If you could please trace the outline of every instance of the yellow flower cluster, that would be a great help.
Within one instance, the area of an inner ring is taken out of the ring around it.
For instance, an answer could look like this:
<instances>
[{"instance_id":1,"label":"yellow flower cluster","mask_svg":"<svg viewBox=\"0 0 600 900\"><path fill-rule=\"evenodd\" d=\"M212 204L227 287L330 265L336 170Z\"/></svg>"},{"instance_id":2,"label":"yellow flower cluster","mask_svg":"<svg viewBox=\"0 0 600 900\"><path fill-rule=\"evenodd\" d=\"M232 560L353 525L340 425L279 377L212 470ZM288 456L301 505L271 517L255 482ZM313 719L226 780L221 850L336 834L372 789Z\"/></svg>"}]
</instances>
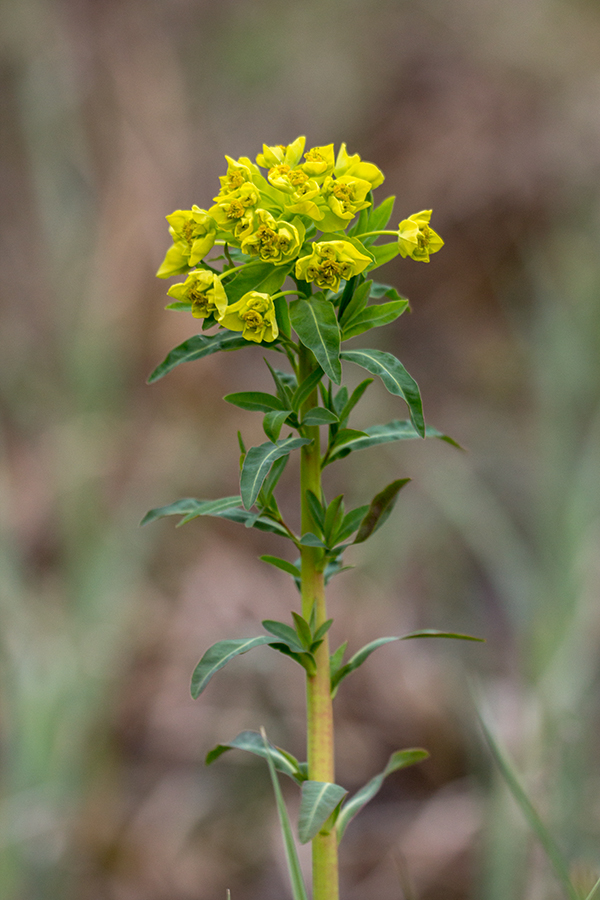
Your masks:
<instances>
[{"instance_id":1,"label":"yellow flower cluster","mask_svg":"<svg viewBox=\"0 0 600 900\"><path fill-rule=\"evenodd\" d=\"M162 278L188 272L185 282L173 285L167 292L196 317L210 319L224 328L242 332L243 337L254 342L273 341L280 335L272 295L254 289L228 299L227 278L254 261L288 267L279 281L280 285L293 265L296 279L314 283L320 288L338 292L341 282L359 274L374 262L359 240L346 238L345 230L357 214L371 206L371 191L383 183L384 175L377 166L348 153L344 143L335 156L333 143L305 150L305 137L300 137L288 145L264 146L255 163L245 156L236 159L226 156L227 173L220 177L220 189L209 209L177 210L167 217L172 243L156 275ZM400 253L424 260L441 245L441 240L429 228L425 212L402 222L397 233ZM224 247L228 260L236 247L235 265L222 273L203 261L215 246ZM306 240L314 237L322 231L324 240Z\"/></svg>"}]
</instances>

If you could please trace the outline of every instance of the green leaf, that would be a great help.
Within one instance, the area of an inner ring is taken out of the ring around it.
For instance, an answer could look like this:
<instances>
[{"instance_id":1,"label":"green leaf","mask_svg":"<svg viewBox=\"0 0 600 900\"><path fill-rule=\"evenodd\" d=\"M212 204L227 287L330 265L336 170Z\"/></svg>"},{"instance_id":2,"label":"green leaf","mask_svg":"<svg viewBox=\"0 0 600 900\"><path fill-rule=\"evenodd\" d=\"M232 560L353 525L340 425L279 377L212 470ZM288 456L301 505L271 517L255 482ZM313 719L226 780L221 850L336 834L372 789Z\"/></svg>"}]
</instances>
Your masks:
<instances>
[{"instance_id":1,"label":"green leaf","mask_svg":"<svg viewBox=\"0 0 600 900\"><path fill-rule=\"evenodd\" d=\"M196 699L203 691L215 673L235 657L245 653L257 646L267 644L273 641L271 637L265 635L248 639L222 640L211 646L205 653L195 669L192 677L191 690L192 697Z\"/></svg>"},{"instance_id":2,"label":"green leaf","mask_svg":"<svg viewBox=\"0 0 600 900\"><path fill-rule=\"evenodd\" d=\"M324 374L323 369L319 366L309 375L304 380L298 387L294 393L291 400L291 404L294 411L299 412L302 405L316 387Z\"/></svg>"},{"instance_id":3,"label":"green leaf","mask_svg":"<svg viewBox=\"0 0 600 900\"><path fill-rule=\"evenodd\" d=\"M314 656L309 652L300 652L291 648L287 642L282 642L272 641L270 644L271 647L281 653L293 659L306 670L309 677L313 677L316 672L316 664Z\"/></svg>"},{"instance_id":4,"label":"green leaf","mask_svg":"<svg viewBox=\"0 0 600 900\"><path fill-rule=\"evenodd\" d=\"M389 300L406 300L408 299L400 295L395 287L385 284L373 281L370 296L374 299L380 299L385 297Z\"/></svg>"},{"instance_id":5,"label":"green leaf","mask_svg":"<svg viewBox=\"0 0 600 900\"><path fill-rule=\"evenodd\" d=\"M282 410L273 410L267 413L263 420L263 429L266 435L272 442L276 442L279 438L282 427L288 417L292 414L292 410L288 409Z\"/></svg>"},{"instance_id":6,"label":"green leaf","mask_svg":"<svg viewBox=\"0 0 600 900\"><path fill-rule=\"evenodd\" d=\"M362 397L369 385L373 383L373 378L368 378L363 381L355 388L350 397L345 403L339 415L340 421L340 427L346 427L350 414Z\"/></svg>"},{"instance_id":7,"label":"green leaf","mask_svg":"<svg viewBox=\"0 0 600 900\"><path fill-rule=\"evenodd\" d=\"M325 511L322 504L313 492L307 489L306 496L307 501L312 517L320 532L322 533L324 527Z\"/></svg>"},{"instance_id":8,"label":"green leaf","mask_svg":"<svg viewBox=\"0 0 600 900\"><path fill-rule=\"evenodd\" d=\"M405 640L419 638L435 638L454 639L478 642L485 642L485 639L462 633L449 632L432 629L425 629L409 633L400 637L399 640Z\"/></svg>"},{"instance_id":9,"label":"green leaf","mask_svg":"<svg viewBox=\"0 0 600 900\"><path fill-rule=\"evenodd\" d=\"M309 426L316 426L336 423L339 421L337 415L324 407L314 407L305 414L301 424Z\"/></svg>"},{"instance_id":10,"label":"green leaf","mask_svg":"<svg viewBox=\"0 0 600 900\"><path fill-rule=\"evenodd\" d=\"M239 349L249 346L249 342L235 332L223 330L211 336L201 335L196 335L185 341L171 351L160 365L154 369L147 380L148 384L154 383L182 363L193 361L221 351L230 351Z\"/></svg>"},{"instance_id":11,"label":"green leaf","mask_svg":"<svg viewBox=\"0 0 600 900\"><path fill-rule=\"evenodd\" d=\"M337 648L335 652L330 655L330 674L332 679L342 665L344 655L347 648L347 640Z\"/></svg>"},{"instance_id":12,"label":"green leaf","mask_svg":"<svg viewBox=\"0 0 600 900\"><path fill-rule=\"evenodd\" d=\"M337 431L329 448L327 456L339 455L339 450L348 444L352 444L358 439L362 437L366 437L366 432L354 429L344 428Z\"/></svg>"},{"instance_id":13,"label":"green leaf","mask_svg":"<svg viewBox=\"0 0 600 900\"><path fill-rule=\"evenodd\" d=\"M291 575L295 578L301 578L301 572L298 567L286 560L275 556L268 555L264 555L258 558L281 570Z\"/></svg>"},{"instance_id":14,"label":"green leaf","mask_svg":"<svg viewBox=\"0 0 600 900\"><path fill-rule=\"evenodd\" d=\"M372 281L365 281L357 288L344 306L343 311L340 306L340 324L343 328L349 320L359 313L366 307L369 297L372 284Z\"/></svg>"},{"instance_id":15,"label":"green leaf","mask_svg":"<svg viewBox=\"0 0 600 900\"><path fill-rule=\"evenodd\" d=\"M281 400L277 397L265 392L255 391L233 393L223 396L225 401L242 409L252 411L259 411L267 413L273 411L282 411L285 407Z\"/></svg>"},{"instance_id":16,"label":"green leaf","mask_svg":"<svg viewBox=\"0 0 600 900\"><path fill-rule=\"evenodd\" d=\"M323 622L321 626L317 629L313 636L313 641L319 641L323 638L330 628L333 623L333 619L331 618Z\"/></svg>"},{"instance_id":17,"label":"green leaf","mask_svg":"<svg viewBox=\"0 0 600 900\"><path fill-rule=\"evenodd\" d=\"M263 620L261 623L265 629L288 645L290 649L298 653L303 653L307 648L298 635L292 626L285 623L274 620Z\"/></svg>"},{"instance_id":18,"label":"green leaf","mask_svg":"<svg viewBox=\"0 0 600 900\"><path fill-rule=\"evenodd\" d=\"M333 544L335 535L344 518L344 514L343 495L339 495L328 505L325 517L324 530L324 535L326 543L330 546Z\"/></svg>"},{"instance_id":19,"label":"green leaf","mask_svg":"<svg viewBox=\"0 0 600 900\"><path fill-rule=\"evenodd\" d=\"M176 302L170 303L165 306L165 310L169 310L186 311L190 312L192 308L192 302L178 301Z\"/></svg>"},{"instance_id":20,"label":"green leaf","mask_svg":"<svg viewBox=\"0 0 600 900\"><path fill-rule=\"evenodd\" d=\"M292 611L292 616L296 626L296 632L305 649L309 649L313 639L311 628L308 622L300 615L294 611Z\"/></svg>"},{"instance_id":21,"label":"green leaf","mask_svg":"<svg viewBox=\"0 0 600 900\"><path fill-rule=\"evenodd\" d=\"M343 329L342 336L342 340L347 340L373 328L382 326L390 323L399 317L409 306L408 300L399 300L377 305L369 306L350 319L347 324Z\"/></svg>"},{"instance_id":22,"label":"green leaf","mask_svg":"<svg viewBox=\"0 0 600 900\"><path fill-rule=\"evenodd\" d=\"M252 520L251 528L252 527L262 531L274 533L286 538L291 539L289 534L282 525L265 514L261 514L257 519L254 514L247 511L240 506L228 510L222 514L221 517L243 525L248 526L248 521Z\"/></svg>"},{"instance_id":23,"label":"green leaf","mask_svg":"<svg viewBox=\"0 0 600 900\"><path fill-rule=\"evenodd\" d=\"M304 546L323 548L327 549L323 541L311 532L308 532L302 536L300 540L300 544Z\"/></svg>"},{"instance_id":24,"label":"green leaf","mask_svg":"<svg viewBox=\"0 0 600 900\"><path fill-rule=\"evenodd\" d=\"M264 361L270 372L276 386L278 396L282 402L282 405L287 408L291 405L292 396L296 388L295 381L295 377L289 373L283 372L272 367L265 357Z\"/></svg>"},{"instance_id":25,"label":"green leaf","mask_svg":"<svg viewBox=\"0 0 600 900\"><path fill-rule=\"evenodd\" d=\"M289 339L291 338L291 325L289 311L289 306L285 296L281 296L274 299L274 303L276 318L280 333Z\"/></svg>"},{"instance_id":26,"label":"green leaf","mask_svg":"<svg viewBox=\"0 0 600 900\"><path fill-rule=\"evenodd\" d=\"M251 263L239 271L228 276L224 285L230 305L238 301L246 293L251 290L267 293L275 293L280 289L293 265L275 266L269 263L258 261Z\"/></svg>"},{"instance_id":27,"label":"green leaf","mask_svg":"<svg viewBox=\"0 0 600 900\"><path fill-rule=\"evenodd\" d=\"M356 288L364 280L362 275L356 275L347 281L342 292L332 299L332 303L339 298L338 303L338 318L340 321L348 304L352 298Z\"/></svg>"},{"instance_id":28,"label":"green leaf","mask_svg":"<svg viewBox=\"0 0 600 900\"><path fill-rule=\"evenodd\" d=\"M345 789L333 783L310 781L305 781L302 785L302 794L299 814L298 831L300 842L304 844L312 840L320 830L336 807L347 793Z\"/></svg>"},{"instance_id":29,"label":"green leaf","mask_svg":"<svg viewBox=\"0 0 600 900\"><path fill-rule=\"evenodd\" d=\"M361 524L357 535L353 543L357 544L365 541L379 528L384 524L393 509L399 492L410 480L409 478L396 480L391 483L373 498L368 511Z\"/></svg>"},{"instance_id":30,"label":"green leaf","mask_svg":"<svg viewBox=\"0 0 600 900\"><path fill-rule=\"evenodd\" d=\"M274 443L270 441L252 448L247 452L242 469L240 483L243 506L248 510L253 506L265 478L273 463L282 456L286 456L293 450L310 443L310 439L289 437Z\"/></svg>"},{"instance_id":31,"label":"green leaf","mask_svg":"<svg viewBox=\"0 0 600 900\"><path fill-rule=\"evenodd\" d=\"M363 450L379 444L402 440L421 439L421 435L417 433L412 423L408 420L394 420L384 425L378 425L367 427L361 435L352 440L346 441L343 445L337 446L330 451L326 464L357 450ZM454 440L431 426L426 426L426 438L438 438L458 448L463 449Z\"/></svg>"},{"instance_id":32,"label":"green leaf","mask_svg":"<svg viewBox=\"0 0 600 900\"><path fill-rule=\"evenodd\" d=\"M284 842L286 857L292 888L293 900L308 900L291 826L277 777L274 761L271 757L269 744L264 729L260 729L267 752L267 759L271 778L275 795L281 829Z\"/></svg>"},{"instance_id":33,"label":"green leaf","mask_svg":"<svg viewBox=\"0 0 600 900\"><path fill-rule=\"evenodd\" d=\"M340 331L333 304L329 301L314 296L307 299L302 298L292 302L290 306L290 314L292 326L305 346L313 352L320 366L332 381L339 385L342 376L340 358Z\"/></svg>"},{"instance_id":34,"label":"green leaf","mask_svg":"<svg viewBox=\"0 0 600 900\"><path fill-rule=\"evenodd\" d=\"M339 683L349 674L356 669L377 649L387 643L396 641L400 639L399 637L382 637L367 644L351 657L349 661L338 669L332 679L332 694L334 697Z\"/></svg>"},{"instance_id":35,"label":"green leaf","mask_svg":"<svg viewBox=\"0 0 600 900\"><path fill-rule=\"evenodd\" d=\"M206 515L213 516L222 516L225 511L240 505L241 499L239 495L214 500L202 501L192 498L186 498L165 506L150 510L144 517L140 524L145 525L164 517L174 515L180 515L184 517L179 524L183 524L198 516Z\"/></svg>"},{"instance_id":36,"label":"green leaf","mask_svg":"<svg viewBox=\"0 0 600 900\"><path fill-rule=\"evenodd\" d=\"M232 749L240 749L254 754L266 760L270 752L275 768L280 772L287 775L300 784L306 780L301 771L299 761L289 753L277 747L269 742L268 751L265 747L263 739L259 733L251 731L243 731L230 742L223 744L219 744L208 753L205 760L206 765L210 765L226 752Z\"/></svg>"},{"instance_id":37,"label":"green leaf","mask_svg":"<svg viewBox=\"0 0 600 900\"><path fill-rule=\"evenodd\" d=\"M368 269L378 268L397 256L399 253L399 245L397 241L374 246L370 246L370 252L375 256L375 262Z\"/></svg>"},{"instance_id":38,"label":"green leaf","mask_svg":"<svg viewBox=\"0 0 600 900\"><path fill-rule=\"evenodd\" d=\"M345 516L340 528L334 538L336 544L344 541L359 528L360 524L364 518L369 509L369 505L363 505L351 511Z\"/></svg>"},{"instance_id":39,"label":"green leaf","mask_svg":"<svg viewBox=\"0 0 600 900\"><path fill-rule=\"evenodd\" d=\"M591 891L584 900L593 900L593 898L597 898L599 895L598 893L600 889L600 877L593 887Z\"/></svg>"},{"instance_id":40,"label":"green leaf","mask_svg":"<svg viewBox=\"0 0 600 900\"><path fill-rule=\"evenodd\" d=\"M365 231L373 231L386 229L392 215L395 201L395 196L389 196L378 207L371 207L370 213Z\"/></svg>"},{"instance_id":41,"label":"green leaf","mask_svg":"<svg viewBox=\"0 0 600 900\"><path fill-rule=\"evenodd\" d=\"M411 419L416 430L421 437L425 437L425 427L420 392L417 384L397 358L391 354L380 350L363 348L354 350L346 350L341 353L341 358L361 366L372 374L378 375L389 392L394 395L402 397L408 405Z\"/></svg>"},{"instance_id":42,"label":"green leaf","mask_svg":"<svg viewBox=\"0 0 600 900\"><path fill-rule=\"evenodd\" d=\"M428 758L429 754L426 750L419 748L412 748L394 752L390 758L384 770L374 777L361 789L343 805L337 820L337 826L338 843L342 838L347 826L351 820L379 791L386 777L393 772L420 762Z\"/></svg>"}]
</instances>

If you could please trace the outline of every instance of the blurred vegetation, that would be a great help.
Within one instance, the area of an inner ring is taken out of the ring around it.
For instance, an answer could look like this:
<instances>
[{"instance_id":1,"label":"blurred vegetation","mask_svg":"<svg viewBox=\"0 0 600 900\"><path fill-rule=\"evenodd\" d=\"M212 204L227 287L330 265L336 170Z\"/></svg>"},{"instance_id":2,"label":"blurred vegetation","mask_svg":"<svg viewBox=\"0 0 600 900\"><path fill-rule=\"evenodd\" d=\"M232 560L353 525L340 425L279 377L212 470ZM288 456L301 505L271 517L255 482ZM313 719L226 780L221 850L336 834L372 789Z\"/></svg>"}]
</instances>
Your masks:
<instances>
[{"instance_id":1,"label":"blurred vegetation","mask_svg":"<svg viewBox=\"0 0 600 900\"><path fill-rule=\"evenodd\" d=\"M233 755L205 771L203 756L217 741L265 724L271 737L302 756L302 679L281 660L259 652L227 670L198 704L189 700L189 675L202 652L214 639L245 634L262 616L277 617L296 599L284 576L255 559L278 545L226 522L195 522L176 532L168 521L141 532L136 525L147 509L186 495L209 497L236 490L238 416L248 443L259 440L260 422L221 403L223 392L268 383L256 355L237 354L183 367L150 389L144 378L166 351L195 330L187 316L163 312L165 286L153 277L168 244L164 214L212 199L225 152L235 157L306 133L311 144L342 141L387 172L386 193L396 193L398 217L432 206L447 247L426 267L402 260L389 265L389 280L410 296L414 312L380 338L398 354L422 387L428 419L469 449L463 454L444 445L379 448L366 468L359 457L347 459L342 488L360 503L392 477L413 476L391 523L372 546L355 550L357 569L332 584L333 636L352 634L352 649L369 638L419 627L451 628L485 635L485 646L409 646L382 649L338 695L338 780L351 789L365 782L398 746L425 745L433 759L392 779L349 830L344 858L344 899L416 897L422 900L553 900L562 890L495 768L478 727L466 681L477 684L491 726L566 857L579 890L589 890L600 872L599 658L600 654L600 188L600 9L587 0L432 0L427 5L393 0L306 0L302 3L189 0L3 0L0 45L2 327L1 331L0 834L0 897L15 900L209 900L231 890L234 900L276 900L288 890L266 767ZM393 401L373 385L373 420L398 414Z\"/></svg>"}]
</instances>

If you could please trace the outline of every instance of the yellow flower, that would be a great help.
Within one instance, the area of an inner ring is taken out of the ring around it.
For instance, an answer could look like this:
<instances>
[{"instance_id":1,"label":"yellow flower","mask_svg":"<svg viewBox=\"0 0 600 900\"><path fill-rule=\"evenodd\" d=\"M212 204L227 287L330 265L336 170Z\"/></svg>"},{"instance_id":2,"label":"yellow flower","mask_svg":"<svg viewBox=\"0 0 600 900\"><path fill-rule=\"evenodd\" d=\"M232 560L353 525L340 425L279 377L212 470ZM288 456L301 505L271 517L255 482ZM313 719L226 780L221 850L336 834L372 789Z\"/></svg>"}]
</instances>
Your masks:
<instances>
[{"instance_id":1,"label":"yellow flower","mask_svg":"<svg viewBox=\"0 0 600 900\"><path fill-rule=\"evenodd\" d=\"M309 177L318 177L322 178L329 174L334 169L334 144L317 147L311 149L305 153L305 162L301 167Z\"/></svg>"},{"instance_id":2,"label":"yellow flower","mask_svg":"<svg viewBox=\"0 0 600 900\"><path fill-rule=\"evenodd\" d=\"M313 243L313 252L297 261L295 273L297 279L316 283L320 287L338 291L341 279L348 280L355 275L361 273L372 261L369 257L361 253L349 241L338 240Z\"/></svg>"},{"instance_id":3,"label":"yellow flower","mask_svg":"<svg viewBox=\"0 0 600 900\"><path fill-rule=\"evenodd\" d=\"M400 222L398 228L398 239L400 255L405 258L409 256L418 261L429 262L430 254L437 252L443 246L444 242L438 234L429 227L432 210L424 210Z\"/></svg>"},{"instance_id":4,"label":"yellow flower","mask_svg":"<svg viewBox=\"0 0 600 900\"><path fill-rule=\"evenodd\" d=\"M175 274L179 274L189 266L194 266L212 249L217 233L217 225L213 218L205 211L194 205L191 210L177 210L166 217L169 224L169 231L173 239L173 246L168 250L164 260L157 273L158 277L167 278Z\"/></svg>"},{"instance_id":5,"label":"yellow flower","mask_svg":"<svg viewBox=\"0 0 600 900\"><path fill-rule=\"evenodd\" d=\"M192 316L199 318L206 318L214 313L218 320L227 310L227 297L219 276L205 269L191 271L185 282L172 285L166 293L179 301L192 303Z\"/></svg>"},{"instance_id":6,"label":"yellow flower","mask_svg":"<svg viewBox=\"0 0 600 900\"><path fill-rule=\"evenodd\" d=\"M241 242L242 251L250 255L258 255L263 260L277 265L285 263L296 257L304 241L305 227L297 217L291 222L275 219L271 213L263 209L257 209L254 215L252 225Z\"/></svg>"},{"instance_id":7,"label":"yellow flower","mask_svg":"<svg viewBox=\"0 0 600 900\"><path fill-rule=\"evenodd\" d=\"M252 178L258 171L248 158L242 157L237 161L226 155L225 158L228 164L227 172L225 176L219 176L219 180L221 184L220 197L226 196L238 190L246 183L252 183Z\"/></svg>"},{"instance_id":8,"label":"yellow flower","mask_svg":"<svg viewBox=\"0 0 600 900\"><path fill-rule=\"evenodd\" d=\"M341 146L336 160L334 172L339 177L344 175L368 181L373 190L382 184L385 176L377 166L371 163L361 161L360 154L353 154L351 157L347 152L345 142Z\"/></svg>"},{"instance_id":9,"label":"yellow flower","mask_svg":"<svg viewBox=\"0 0 600 900\"><path fill-rule=\"evenodd\" d=\"M358 211L371 205L365 198L371 189L371 185L368 181L345 175L335 178L328 176L323 183L322 194L329 208L323 221L318 227L323 231L330 231L343 230Z\"/></svg>"},{"instance_id":10,"label":"yellow flower","mask_svg":"<svg viewBox=\"0 0 600 900\"><path fill-rule=\"evenodd\" d=\"M305 144L306 138L300 135L295 141L288 145L284 145L268 146L263 143L263 153L257 155L256 160L257 164L265 168L271 168L283 164L292 167L296 166L301 159Z\"/></svg>"},{"instance_id":11,"label":"yellow flower","mask_svg":"<svg viewBox=\"0 0 600 900\"><path fill-rule=\"evenodd\" d=\"M278 328L273 300L269 294L251 291L243 295L240 300L229 306L219 320L220 324L226 329L234 331L241 331L243 337L247 340L259 343L263 341L271 342L278 337Z\"/></svg>"},{"instance_id":12,"label":"yellow flower","mask_svg":"<svg viewBox=\"0 0 600 900\"><path fill-rule=\"evenodd\" d=\"M290 173L289 179L292 189L292 193L289 199L290 201L285 209L286 213L294 213L308 216L317 221L323 220L324 210L320 209L314 201L319 198L320 192L320 188L316 180L310 178L301 170L297 169Z\"/></svg>"},{"instance_id":13,"label":"yellow flower","mask_svg":"<svg viewBox=\"0 0 600 900\"><path fill-rule=\"evenodd\" d=\"M215 197L216 205L210 208L209 213L221 229L226 232L233 232L237 237L243 228L247 226L248 222L247 214L257 205L260 199L260 192L251 182L245 182L240 188L227 195Z\"/></svg>"}]
</instances>

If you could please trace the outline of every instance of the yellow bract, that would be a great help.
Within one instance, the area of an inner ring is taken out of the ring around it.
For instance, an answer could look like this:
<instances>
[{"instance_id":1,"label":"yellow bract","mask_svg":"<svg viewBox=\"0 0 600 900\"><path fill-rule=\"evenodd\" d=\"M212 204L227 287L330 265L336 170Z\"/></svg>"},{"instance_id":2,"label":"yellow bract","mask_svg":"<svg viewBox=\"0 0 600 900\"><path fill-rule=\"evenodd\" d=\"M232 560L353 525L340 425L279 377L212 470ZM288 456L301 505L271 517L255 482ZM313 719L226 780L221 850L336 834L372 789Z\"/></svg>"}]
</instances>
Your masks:
<instances>
[{"instance_id":1,"label":"yellow bract","mask_svg":"<svg viewBox=\"0 0 600 900\"><path fill-rule=\"evenodd\" d=\"M168 250L164 260L157 273L158 277L167 278L180 273L189 267L196 265L211 249L217 236L217 224L210 214L194 205L191 210L177 210L166 217L169 224L169 231L173 239L173 246Z\"/></svg>"},{"instance_id":2,"label":"yellow bract","mask_svg":"<svg viewBox=\"0 0 600 900\"><path fill-rule=\"evenodd\" d=\"M444 243L441 237L429 227L432 210L424 210L413 215L399 223L398 230L399 236L398 240L400 253L404 258L408 256L418 261L429 262L430 255L440 250Z\"/></svg>"},{"instance_id":3,"label":"yellow bract","mask_svg":"<svg viewBox=\"0 0 600 900\"><path fill-rule=\"evenodd\" d=\"M205 318L214 313L217 320L222 316L227 308L227 297L219 276L207 270L200 269L190 273L185 282L172 285L168 291L168 295L181 302L190 302L192 306L192 316L199 318Z\"/></svg>"},{"instance_id":4,"label":"yellow bract","mask_svg":"<svg viewBox=\"0 0 600 900\"><path fill-rule=\"evenodd\" d=\"M251 291L243 295L239 301L227 307L225 312L219 320L220 324L225 328L234 331L241 331L243 337L247 340L259 343L263 341L271 342L277 338L279 333L273 300L269 294Z\"/></svg>"},{"instance_id":5,"label":"yellow bract","mask_svg":"<svg viewBox=\"0 0 600 900\"><path fill-rule=\"evenodd\" d=\"M313 252L297 261L295 273L297 279L314 282L320 287L338 291L341 279L347 280L360 273L372 262L371 258L361 253L348 241L337 240L313 243Z\"/></svg>"},{"instance_id":6,"label":"yellow bract","mask_svg":"<svg viewBox=\"0 0 600 900\"><path fill-rule=\"evenodd\" d=\"M241 241L241 248L244 253L259 256L263 261L272 263L276 265L283 264L297 256L304 240L305 229L303 223L296 217L291 223L284 220L276 220L267 210L258 209L254 214L250 225Z\"/></svg>"}]
</instances>

